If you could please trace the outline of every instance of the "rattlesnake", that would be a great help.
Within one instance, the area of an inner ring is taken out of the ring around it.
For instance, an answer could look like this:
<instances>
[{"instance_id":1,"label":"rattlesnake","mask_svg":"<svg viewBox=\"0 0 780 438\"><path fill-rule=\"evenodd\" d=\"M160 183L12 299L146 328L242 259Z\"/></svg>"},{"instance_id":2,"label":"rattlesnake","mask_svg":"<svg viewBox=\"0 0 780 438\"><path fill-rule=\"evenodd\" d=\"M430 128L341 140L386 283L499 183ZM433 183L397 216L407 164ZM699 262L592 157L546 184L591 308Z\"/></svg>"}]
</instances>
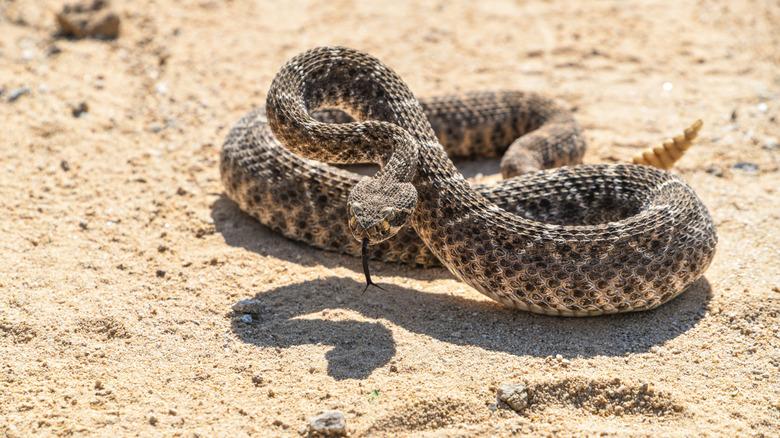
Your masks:
<instances>
[{"instance_id":1,"label":"rattlesnake","mask_svg":"<svg viewBox=\"0 0 780 438\"><path fill-rule=\"evenodd\" d=\"M248 113L229 133L221 154L221 172L227 195L246 211L277 232L320 248L358 255L367 242L370 257L421 265L444 264L455 276L492 299L518 309L553 315L582 316L650 309L671 300L702 275L713 259L717 238L709 211L689 186L675 174L647 166L624 164L579 165L529 172L491 186L470 185L455 168L430 125L434 125L450 151L458 155L498 154L513 138L525 132L504 171L507 175L541 168L580 163L584 149L580 127L569 113L537 94L517 92L471 94L463 98L447 97L424 102L426 113L399 76L373 56L338 46L310 50L290 60L274 78L265 107ZM336 163L376 162L382 168L370 179L313 159ZM334 107L349 113L357 122L339 112L321 110Z\"/></svg>"}]
</instances>

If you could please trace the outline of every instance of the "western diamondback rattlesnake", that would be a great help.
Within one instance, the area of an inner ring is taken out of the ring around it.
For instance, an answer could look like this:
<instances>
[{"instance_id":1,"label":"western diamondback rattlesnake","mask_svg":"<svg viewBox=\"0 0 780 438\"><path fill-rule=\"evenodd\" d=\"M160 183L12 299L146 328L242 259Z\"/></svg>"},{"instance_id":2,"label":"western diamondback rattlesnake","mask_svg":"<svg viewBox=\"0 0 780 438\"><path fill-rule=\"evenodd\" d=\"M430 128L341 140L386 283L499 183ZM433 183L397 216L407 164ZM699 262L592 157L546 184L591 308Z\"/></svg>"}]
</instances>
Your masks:
<instances>
[{"instance_id":1,"label":"western diamondback rattlesnake","mask_svg":"<svg viewBox=\"0 0 780 438\"><path fill-rule=\"evenodd\" d=\"M568 113L538 95L518 92L473 94L462 98L443 98L419 104L401 78L380 61L367 54L340 47L323 47L306 52L290 60L275 77L267 98L267 108L250 111L229 133L221 155L221 172L228 196L261 222L288 237L319 247L359 255L362 241L373 258L425 265L443 263L454 275L491 298L514 308L553 315L582 316L650 309L671 300L702 275L713 257L717 239L709 212L690 187L675 174L651 167L625 164L580 165L526 173L491 186L470 185L455 168L434 133L433 125L449 149L459 155L496 154L520 134L531 131L509 149L504 174L579 163L584 149L580 128ZM378 163L382 169L369 179L314 160L336 163ZM348 112L357 122L333 111L316 112L324 108L337 108Z\"/></svg>"}]
</instances>

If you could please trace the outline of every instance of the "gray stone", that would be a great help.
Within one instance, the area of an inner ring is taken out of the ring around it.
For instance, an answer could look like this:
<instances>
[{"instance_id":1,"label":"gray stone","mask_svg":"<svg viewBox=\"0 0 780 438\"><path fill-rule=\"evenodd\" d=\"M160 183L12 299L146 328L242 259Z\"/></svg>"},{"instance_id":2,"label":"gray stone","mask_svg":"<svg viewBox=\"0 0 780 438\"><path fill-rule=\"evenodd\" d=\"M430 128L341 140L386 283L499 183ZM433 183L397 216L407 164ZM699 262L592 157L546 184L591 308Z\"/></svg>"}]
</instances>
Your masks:
<instances>
[{"instance_id":1,"label":"gray stone","mask_svg":"<svg viewBox=\"0 0 780 438\"><path fill-rule=\"evenodd\" d=\"M30 93L31 91L29 87L23 86L22 87L18 87L13 89L9 91L8 96L8 100L9 102L13 102L20 98L22 96Z\"/></svg>"},{"instance_id":2,"label":"gray stone","mask_svg":"<svg viewBox=\"0 0 780 438\"><path fill-rule=\"evenodd\" d=\"M262 307L260 301L256 299L247 299L239 301L232 306L232 310L237 313L257 314L262 312Z\"/></svg>"},{"instance_id":3,"label":"gray stone","mask_svg":"<svg viewBox=\"0 0 780 438\"><path fill-rule=\"evenodd\" d=\"M529 392L527 386L523 383L507 383L498 388L497 394L499 399L509 405L514 410L520 412L526 409L529 404Z\"/></svg>"},{"instance_id":4,"label":"gray stone","mask_svg":"<svg viewBox=\"0 0 780 438\"><path fill-rule=\"evenodd\" d=\"M118 37L120 24L120 17L110 9L109 1L103 0L92 0L73 4L65 5L62 11L56 15L57 22L62 35L77 38L81 38L90 37L102 39L114 39Z\"/></svg>"},{"instance_id":5,"label":"gray stone","mask_svg":"<svg viewBox=\"0 0 780 438\"><path fill-rule=\"evenodd\" d=\"M733 168L736 169L749 173L754 173L758 171L758 167L756 164L748 162L739 162L735 164L734 163Z\"/></svg>"},{"instance_id":6,"label":"gray stone","mask_svg":"<svg viewBox=\"0 0 780 438\"><path fill-rule=\"evenodd\" d=\"M327 436L332 436L347 433L347 427L346 420L343 413L337 410L328 410L311 419L309 425L311 430Z\"/></svg>"}]
</instances>

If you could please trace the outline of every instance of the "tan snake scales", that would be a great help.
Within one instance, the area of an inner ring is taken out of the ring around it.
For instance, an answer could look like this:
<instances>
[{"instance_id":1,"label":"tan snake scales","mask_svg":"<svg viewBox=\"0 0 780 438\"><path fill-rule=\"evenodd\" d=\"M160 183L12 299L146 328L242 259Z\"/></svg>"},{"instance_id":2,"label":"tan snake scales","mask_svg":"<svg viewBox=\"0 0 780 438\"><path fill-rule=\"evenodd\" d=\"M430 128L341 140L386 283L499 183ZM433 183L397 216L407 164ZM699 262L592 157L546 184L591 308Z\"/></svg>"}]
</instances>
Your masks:
<instances>
[{"instance_id":1,"label":"tan snake scales","mask_svg":"<svg viewBox=\"0 0 780 438\"><path fill-rule=\"evenodd\" d=\"M514 308L552 315L582 316L650 309L671 300L702 275L713 258L717 239L711 215L692 189L675 174L647 166L624 164L578 165L538 171L530 170L580 163L584 149L580 127L569 113L537 94L517 92L483 93L418 102L401 78L375 57L342 47L324 47L308 51L290 60L274 78L264 109L252 110L229 132L221 156L221 174L228 196L247 212L273 230L316 247L359 255L361 240L368 239L371 258L422 265L442 264L461 280L493 299ZM454 167L441 143L454 155L498 154L518 137L503 160L505 175L524 173L491 186L470 185ZM378 163L382 169L369 179L316 160L332 163ZM325 108L340 108L355 119L330 111Z\"/></svg>"}]
</instances>

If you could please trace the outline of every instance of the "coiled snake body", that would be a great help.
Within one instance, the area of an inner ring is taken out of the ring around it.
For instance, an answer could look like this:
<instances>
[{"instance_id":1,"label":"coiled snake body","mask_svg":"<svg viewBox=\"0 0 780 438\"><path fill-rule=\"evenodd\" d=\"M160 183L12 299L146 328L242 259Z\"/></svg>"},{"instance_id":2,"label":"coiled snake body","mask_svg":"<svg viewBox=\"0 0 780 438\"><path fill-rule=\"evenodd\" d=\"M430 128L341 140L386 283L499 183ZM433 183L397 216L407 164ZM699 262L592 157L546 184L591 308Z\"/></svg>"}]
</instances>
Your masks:
<instances>
[{"instance_id":1,"label":"coiled snake body","mask_svg":"<svg viewBox=\"0 0 780 438\"><path fill-rule=\"evenodd\" d=\"M264 109L250 111L229 133L221 155L221 172L228 196L261 222L288 237L322 248L358 255L364 240L372 258L423 265L443 264L460 279L494 300L518 309L554 315L582 316L650 309L671 300L702 275L713 258L717 239L710 213L689 186L676 175L653 167L625 164L581 165L529 172L535 169L580 163L584 149L580 128L568 112L536 94L519 92L487 93L437 99L419 104L400 77L371 55L340 47L323 47L306 52L290 60L275 77ZM505 176L524 173L492 186L470 185L452 164L431 125L452 155L499 154L513 139L530 130L514 143L503 160ZM369 179L315 160L336 163L378 163L382 169ZM323 108L337 108L350 114L354 120Z\"/></svg>"}]
</instances>

